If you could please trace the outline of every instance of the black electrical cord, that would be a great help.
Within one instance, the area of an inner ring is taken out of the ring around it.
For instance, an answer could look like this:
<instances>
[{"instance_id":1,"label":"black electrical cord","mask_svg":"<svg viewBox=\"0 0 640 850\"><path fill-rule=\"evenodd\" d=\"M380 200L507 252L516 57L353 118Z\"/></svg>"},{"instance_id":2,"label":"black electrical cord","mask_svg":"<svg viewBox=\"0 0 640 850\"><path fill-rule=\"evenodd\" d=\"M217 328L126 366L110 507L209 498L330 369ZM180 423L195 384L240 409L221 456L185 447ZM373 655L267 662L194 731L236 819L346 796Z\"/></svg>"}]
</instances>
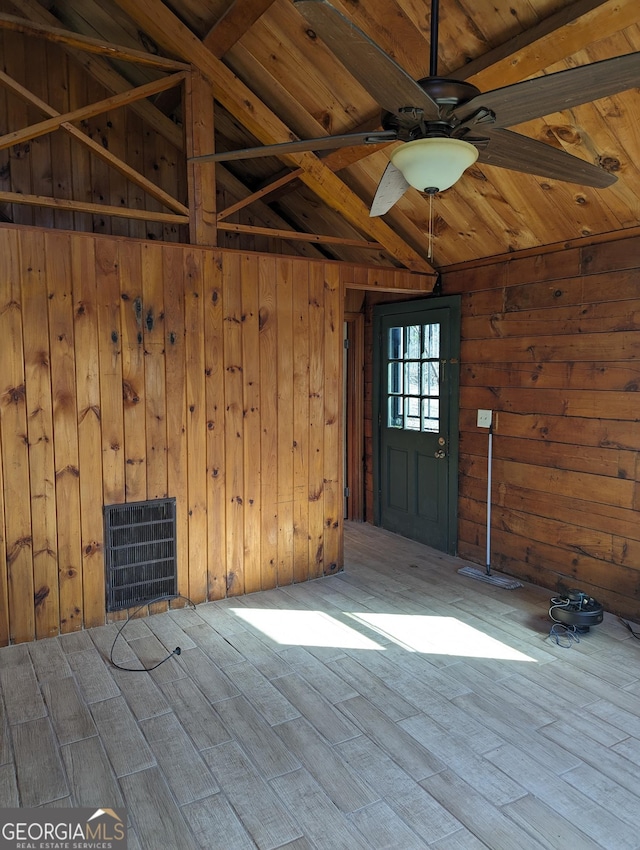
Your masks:
<instances>
[{"instance_id":1,"label":"black electrical cord","mask_svg":"<svg viewBox=\"0 0 640 850\"><path fill-rule=\"evenodd\" d=\"M580 642L576 626L564 624L553 615L554 610L560 608L568 608L572 603L571 599L563 597L553 597L550 601L549 616L553 623L548 636L555 641L557 645L563 648L570 648L573 644ZM567 642L560 642L564 639Z\"/></svg>"},{"instance_id":2,"label":"black electrical cord","mask_svg":"<svg viewBox=\"0 0 640 850\"><path fill-rule=\"evenodd\" d=\"M635 639L640 640L640 632L634 631L631 626L627 621L620 617L619 619L620 621L628 630Z\"/></svg>"},{"instance_id":3,"label":"black electrical cord","mask_svg":"<svg viewBox=\"0 0 640 850\"><path fill-rule=\"evenodd\" d=\"M163 601L167 601L179 598L185 599L191 607L195 610L195 604L187 597L179 594L177 595L163 595L147 601L134 610L132 614L128 614L126 619L118 630L113 642L109 656L109 660L112 666L122 671L129 672L150 672L156 669L175 655L180 656L182 649L178 646L164 658L152 666L148 667L143 666L135 668L127 667L121 665L114 661L113 656L116 643L131 619L141 610L151 604Z\"/></svg>"},{"instance_id":4,"label":"black electrical cord","mask_svg":"<svg viewBox=\"0 0 640 850\"><path fill-rule=\"evenodd\" d=\"M556 644L563 648L570 648L575 643L579 643L580 639L578 635L576 627L573 625L567 625L557 622L550 628L549 637L555 640Z\"/></svg>"}]
</instances>

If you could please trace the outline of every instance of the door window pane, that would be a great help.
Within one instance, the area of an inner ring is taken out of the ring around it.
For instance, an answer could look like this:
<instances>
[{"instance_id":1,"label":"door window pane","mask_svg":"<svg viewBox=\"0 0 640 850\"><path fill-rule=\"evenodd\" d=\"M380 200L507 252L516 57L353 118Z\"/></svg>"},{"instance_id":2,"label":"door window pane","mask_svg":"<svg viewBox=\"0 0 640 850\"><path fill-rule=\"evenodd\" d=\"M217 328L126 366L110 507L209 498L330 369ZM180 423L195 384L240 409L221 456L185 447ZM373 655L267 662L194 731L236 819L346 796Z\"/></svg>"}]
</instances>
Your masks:
<instances>
[{"instance_id":1,"label":"door window pane","mask_svg":"<svg viewBox=\"0 0 640 850\"><path fill-rule=\"evenodd\" d=\"M406 382L405 392L407 395L420 396L420 361L415 362L409 362L405 364Z\"/></svg>"},{"instance_id":2,"label":"door window pane","mask_svg":"<svg viewBox=\"0 0 640 850\"><path fill-rule=\"evenodd\" d=\"M391 396L388 400L388 420L387 425L391 428L397 428L402 429L404 425L403 406L403 398L400 396Z\"/></svg>"},{"instance_id":3,"label":"door window pane","mask_svg":"<svg viewBox=\"0 0 640 850\"><path fill-rule=\"evenodd\" d=\"M389 360L396 359L401 359L403 356L403 346L402 342L403 338L403 328L392 328L389 330L388 345L388 356Z\"/></svg>"},{"instance_id":4,"label":"door window pane","mask_svg":"<svg viewBox=\"0 0 640 850\"><path fill-rule=\"evenodd\" d=\"M387 427L416 431L439 432L439 411L440 327L438 323L390 328L387 333L388 384Z\"/></svg>"},{"instance_id":5,"label":"door window pane","mask_svg":"<svg viewBox=\"0 0 640 850\"><path fill-rule=\"evenodd\" d=\"M389 393L393 394L402 393L403 389L403 362L389 362L389 382L388 387Z\"/></svg>"},{"instance_id":6,"label":"door window pane","mask_svg":"<svg viewBox=\"0 0 640 850\"><path fill-rule=\"evenodd\" d=\"M427 396L439 396L439 361L427 361L422 363L422 395Z\"/></svg>"},{"instance_id":7,"label":"door window pane","mask_svg":"<svg viewBox=\"0 0 640 850\"><path fill-rule=\"evenodd\" d=\"M439 400L432 398L425 398L423 402L422 431L429 432L439 432Z\"/></svg>"},{"instance_id":8,"label":"door window pane","mask_svg":"<svg viewBox=\"0 0 640 850\"><path fill-rule=\"evenodd\" d=\"M404 427L406 430L421 431L420 406L420 398L405 398L405 420Z\"/></svg>"},{"instance_id":9,"label":"door window pane","mask_svg":"<svg viewBox=\"0 0 640 850\"><path fill-rule=\"evenodd\" d=\"M428 358L439 358L440 342L440 328L439 324L423 325L423 357Z\"/></svg>"},{"instance_id":10,"label":"door window pane","mask_svg":"<svg viewBox=\"0 0 640 850\"><path fill-rule=\"evenodd\" d=\"M405 357L415 359L420 359L421 343L421 326L408 326L405 330L407 339Z\"/></svg>"}]
</instances>

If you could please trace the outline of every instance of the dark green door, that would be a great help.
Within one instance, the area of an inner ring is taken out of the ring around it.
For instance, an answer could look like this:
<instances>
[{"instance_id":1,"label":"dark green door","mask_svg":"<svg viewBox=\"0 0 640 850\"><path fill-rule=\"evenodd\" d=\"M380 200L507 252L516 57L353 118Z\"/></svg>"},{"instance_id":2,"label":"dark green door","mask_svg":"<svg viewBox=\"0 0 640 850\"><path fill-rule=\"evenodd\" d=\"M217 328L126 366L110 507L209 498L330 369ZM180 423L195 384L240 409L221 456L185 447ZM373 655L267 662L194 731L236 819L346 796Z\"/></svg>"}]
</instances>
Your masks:
<instances>
[{"instance_id":1,"label":"dark green door","mask_svg":"<svg viewBox=\"0 0 640 850\"><path fill-rule=\"evenodd\" d=\"M374 358L374 422L378 423L375 451L376 522L383 527L452 554L456 548L458 433L459 344L460 308L457 296L377 306L374 315L374 338L377 342Z\"/></svg>"}]
</instances>

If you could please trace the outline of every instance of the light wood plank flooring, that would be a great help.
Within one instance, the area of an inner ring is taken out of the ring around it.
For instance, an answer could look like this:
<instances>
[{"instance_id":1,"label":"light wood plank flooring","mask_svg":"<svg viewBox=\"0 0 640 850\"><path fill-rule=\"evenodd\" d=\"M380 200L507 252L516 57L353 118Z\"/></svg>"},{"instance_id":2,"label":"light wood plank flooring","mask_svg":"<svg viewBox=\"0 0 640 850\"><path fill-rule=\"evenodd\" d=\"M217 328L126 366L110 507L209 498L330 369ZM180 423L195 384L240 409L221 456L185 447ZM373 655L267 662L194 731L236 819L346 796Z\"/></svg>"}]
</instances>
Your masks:
<instances>
[{"instance_id":1,"label":"light wood plank flooring","mask_svg":"<svg viewBox=\"0 0 640 850\"><path fill-rule=\"evenodd\" d=\"M129 666L154 663L179 645L182 653L151 673L121 672L106 661L117 625L0 650L0 806L126 806L130 827L130 848L152 850L276 850L357 850L364 848L455 850L558 850L564 848L640 849L640 645L613 615L568 649L549 640L548 592L532 586L508 591L457 574L461 562L367 525L347 524L345 573L313 582L174 611L130 622L116 647L115 660Z\"/></svg>"}]
</instances>

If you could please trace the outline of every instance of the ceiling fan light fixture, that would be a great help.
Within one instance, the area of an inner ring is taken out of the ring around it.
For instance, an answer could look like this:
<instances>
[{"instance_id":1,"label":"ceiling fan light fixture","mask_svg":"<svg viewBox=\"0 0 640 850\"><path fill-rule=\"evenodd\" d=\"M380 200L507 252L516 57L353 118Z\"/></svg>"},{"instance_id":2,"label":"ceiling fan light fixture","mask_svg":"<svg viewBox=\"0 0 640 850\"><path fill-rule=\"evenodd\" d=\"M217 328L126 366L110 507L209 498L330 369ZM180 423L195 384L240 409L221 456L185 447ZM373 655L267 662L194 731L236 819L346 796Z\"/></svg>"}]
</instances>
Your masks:
<instances>
[{"instance_id":1,"label":"ceiling fan light fixture","mask_svg":"<svg viewBox=\"0 0 640 850\"><path fill-rule=\"evenodd\" d=\"M390 158L394 166L399 169L408 183L419 191L433 194L448 189L458 181L465 170L475 163L478 158L478 149L471 143L447 137L419 139L404 143L393 151Z\"/></svg>"}]
</instances>

